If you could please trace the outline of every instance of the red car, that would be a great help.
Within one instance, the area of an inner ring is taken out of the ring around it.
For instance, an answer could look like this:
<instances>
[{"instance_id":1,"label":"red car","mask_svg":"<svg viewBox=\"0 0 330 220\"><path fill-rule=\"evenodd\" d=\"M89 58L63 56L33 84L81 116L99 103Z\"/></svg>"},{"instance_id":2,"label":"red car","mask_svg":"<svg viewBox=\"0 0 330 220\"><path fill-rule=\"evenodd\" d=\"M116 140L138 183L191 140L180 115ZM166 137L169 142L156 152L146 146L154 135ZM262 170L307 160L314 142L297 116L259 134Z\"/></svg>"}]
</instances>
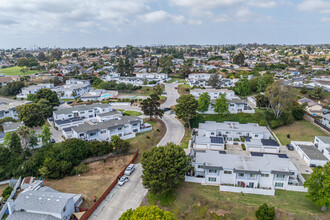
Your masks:
<instances>
[{"instance_id":1,"label":"red car","mask_svg":"<svg viewBox=\"0 0 330 220\"><path fill-rule=\"evenodd\" d=\"M174 87L174 89L177 89L177 87Z\"/></svg>"}]
</instances>

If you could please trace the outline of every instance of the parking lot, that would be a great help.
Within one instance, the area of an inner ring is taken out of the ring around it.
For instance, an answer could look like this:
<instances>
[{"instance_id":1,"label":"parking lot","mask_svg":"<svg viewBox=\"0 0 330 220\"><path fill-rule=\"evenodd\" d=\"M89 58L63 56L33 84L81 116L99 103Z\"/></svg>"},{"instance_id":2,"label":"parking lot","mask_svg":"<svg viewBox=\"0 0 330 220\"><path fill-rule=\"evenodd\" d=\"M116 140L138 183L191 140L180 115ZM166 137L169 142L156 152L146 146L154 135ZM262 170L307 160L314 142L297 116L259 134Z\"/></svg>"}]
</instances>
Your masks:
<instances>
[{"instance_id":1,"label":"parking lot","mask_svg":"<svg viewBox=\"0 0 330 220\"><path fill-rule=\"evenodd\" d=\"M302 174L311 174L313 172L312 170L307 164L298 154L295 150L291 151L288 150L286 146L280 146L280 153L284 153L288 156L299 171Z\"/></svg>"},{"instance_id":2,"label":"parking lot","mask_svg":"<svg viewBox=\"0 0 330 220\"><path fill-rule=\"evenodd\" d=\"M129 177L129 181L122 186L116 185L115 187L93 213L89 219L104 220L116 220L126 211L131 208L134 209L140 205L148 190L143 187L142 183L142 179L140 178L142 174L142 168L141 164L135 164L135 170Z\"/></svg>"}]
</instances>

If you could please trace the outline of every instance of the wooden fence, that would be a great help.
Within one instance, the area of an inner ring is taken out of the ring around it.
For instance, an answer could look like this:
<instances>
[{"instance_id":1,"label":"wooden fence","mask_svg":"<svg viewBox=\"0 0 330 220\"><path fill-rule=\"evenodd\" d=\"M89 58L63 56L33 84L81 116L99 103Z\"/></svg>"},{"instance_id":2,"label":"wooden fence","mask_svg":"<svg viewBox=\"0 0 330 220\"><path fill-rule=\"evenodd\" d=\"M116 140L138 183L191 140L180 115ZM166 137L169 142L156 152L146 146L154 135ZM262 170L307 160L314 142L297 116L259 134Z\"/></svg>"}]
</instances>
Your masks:
<instances>
[{"instance_id":1,"label":"wooden fence","mask_svg":"<svg viewBox=\"0 0 330 220\"><path fill-rule=\"evenodd\" d=\"M81 216L80 220L87 220L97 208L100 204L106 197L110 192L116 185L118 181L119 177L123 176L124 173L126 169L130 164L134 162L138 155L138 151L137 151L132 159L121 172L112 183L101 196L94 204L90 209L86 211L82 217Z\"/></svg>"}]
</instances>

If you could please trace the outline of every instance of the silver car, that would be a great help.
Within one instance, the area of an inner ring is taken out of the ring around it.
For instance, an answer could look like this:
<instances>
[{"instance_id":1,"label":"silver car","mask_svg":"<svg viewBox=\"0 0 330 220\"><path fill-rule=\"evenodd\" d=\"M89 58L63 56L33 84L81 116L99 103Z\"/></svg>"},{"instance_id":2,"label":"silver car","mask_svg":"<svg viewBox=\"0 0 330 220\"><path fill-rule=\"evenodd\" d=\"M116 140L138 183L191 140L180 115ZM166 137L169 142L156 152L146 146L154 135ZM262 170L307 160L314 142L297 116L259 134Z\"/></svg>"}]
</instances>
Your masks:
<instances>
[{"instance_id":1,"label":"silver car","mask_svg":"<svg viewBox=\"0 0 330 220\"><path fill-rule=\"evenodd\" d=\"M126 169L124 173L124 175L131 175L131 174L135 169L135 168L134 164L130 164Z\"/></svg>"},{"instance_id":2,"label":"silver car","mask_svg":"<svg viewBox=\"0 0 330 220\"><path fill-rule=\"evenodd\" d=\"M124 176L120 178L118 182L119 187L120 186L123 186L127 181L128 183L128 177L126 176Z\"/></svg>"}]
</instances>

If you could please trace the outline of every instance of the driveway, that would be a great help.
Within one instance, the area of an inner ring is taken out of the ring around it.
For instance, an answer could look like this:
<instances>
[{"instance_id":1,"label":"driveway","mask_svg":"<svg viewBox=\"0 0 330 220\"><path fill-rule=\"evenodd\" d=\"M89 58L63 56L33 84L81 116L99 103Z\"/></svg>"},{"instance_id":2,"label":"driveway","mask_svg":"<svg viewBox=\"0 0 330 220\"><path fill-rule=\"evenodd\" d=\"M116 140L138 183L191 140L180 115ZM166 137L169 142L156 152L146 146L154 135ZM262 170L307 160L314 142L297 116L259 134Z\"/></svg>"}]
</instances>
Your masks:
<instances>
[{"instance_id":1,"label":"driveway","mask_svg":"<svg viewBox=\"0 0 330 220\"><path fill-rule=\"evenodd\" d=\"M291 151L288 150L286 146L280 146L280 153L285 153L291 160L293 164L294 164L301 174L311 174L313 172L312 170L307 164L299 155L295 150Z\"/></svg>"},{"instance_id":2,"label":"driveway","mask_svg":"<svg viewBox=\"0 0 330 220\"><path fill-rule=\"evenodd\" d=\"M122 186L121 187L117 185L115 187L108 195L106 198L93 213L89 219L94 220L116 220L126 211L131 208L134 209L139 207L148 190L143 187L141 178L142 172L142 168L141 164L136 164L136 168L134 172L129 176L129 181Z\"/></svg>"}]
</instances>

